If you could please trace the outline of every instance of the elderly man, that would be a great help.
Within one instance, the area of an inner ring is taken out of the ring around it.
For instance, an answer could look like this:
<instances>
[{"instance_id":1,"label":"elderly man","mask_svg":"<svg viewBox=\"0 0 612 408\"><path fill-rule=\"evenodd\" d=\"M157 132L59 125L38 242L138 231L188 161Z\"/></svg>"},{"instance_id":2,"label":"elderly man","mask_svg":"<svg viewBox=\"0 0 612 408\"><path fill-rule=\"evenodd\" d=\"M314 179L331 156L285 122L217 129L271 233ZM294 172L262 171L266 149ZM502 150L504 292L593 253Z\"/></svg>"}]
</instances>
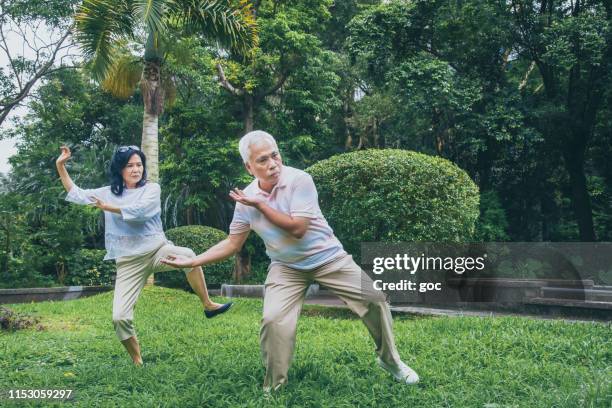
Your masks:
<instances>
[{"instance_id":1,"label":"elderly man","mask_svg":"<svg viewBox=\"0 0 612 408\"><path fill-rule=\"evenodd\" d=\"M193 267L210 264L231 256L241 249L250 231L254 230L263 240L271 262L265 284L265 295L260 336L261 351L266 369L264 390L275 390L285 384L294 349L297 322L308 285L315 280L333 292L347 304L349 308L361 317L375 342L379 365L399 381L408 384L416 384L420 378L413 370L401 361L394 343L390 310L381 293L367 296L361 288L372 287L370 279L344 250L319 209L317 192L311 176L305 172L282 164L281 156L274 138L264 131L254 131L245 135L239 142L239 150L247 170L256 179L243 190L235 189L229 195L237 202L228 237L194 259L171 256L163 262L176 267Z\"/></svg>"}]
</instances>

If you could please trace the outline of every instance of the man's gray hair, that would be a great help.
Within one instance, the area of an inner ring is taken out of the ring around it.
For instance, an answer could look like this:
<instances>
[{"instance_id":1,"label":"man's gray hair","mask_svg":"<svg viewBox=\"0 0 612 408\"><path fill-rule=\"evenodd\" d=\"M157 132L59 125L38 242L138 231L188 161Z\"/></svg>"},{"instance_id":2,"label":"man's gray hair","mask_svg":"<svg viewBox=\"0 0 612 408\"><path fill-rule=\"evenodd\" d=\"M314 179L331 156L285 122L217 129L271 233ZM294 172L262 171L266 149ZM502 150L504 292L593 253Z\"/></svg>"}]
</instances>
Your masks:
<instances>
[{"instance_id":1,"label":"man's gray hair","mask_svg":"<svg viewBox=\"0 0 612 408\"><path fill-rule=\"evenodd\" d=\"M253 145L263 141L267 141L271 143L274 147L278 148L277 144L273 136L266 132L261 130L256 130L248 133L241 138L239 142L239 151L242 159L244 163L247 163L250 157L250 147Z\"/></svg>"}]
</instances>

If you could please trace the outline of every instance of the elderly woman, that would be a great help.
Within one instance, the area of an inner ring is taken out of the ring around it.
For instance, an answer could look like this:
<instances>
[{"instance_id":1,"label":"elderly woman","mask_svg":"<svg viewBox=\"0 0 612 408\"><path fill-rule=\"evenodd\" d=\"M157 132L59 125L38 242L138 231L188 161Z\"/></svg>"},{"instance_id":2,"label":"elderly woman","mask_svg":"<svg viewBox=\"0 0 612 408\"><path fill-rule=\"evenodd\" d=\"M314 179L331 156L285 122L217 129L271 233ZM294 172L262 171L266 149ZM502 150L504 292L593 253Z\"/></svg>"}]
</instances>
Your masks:
<instances>
[{"instance_id":1,"label":"elderly woman","mask_svg":"<svg viewBox=\"0 0 612 408\"><path fill-rule=\"evenodd\" d=\"M195 253L188 248L174 246L165 236L161 221L160 188L159 184L146 181L146 157L137 146L120 146L113 155L110 167L111 185L96 189L84 190L75 185L67 172L65 164L71 156L70 148L62 145L61 153L56 162L61 181L68 194L65 200L78 204L93 205L104 211L105 219L105 245L107 252L105 260L116 259L117 271L113 303L113 322L117 336L127 350L136 365L142 365L142 358L133 323L134 307L142 289L151 273L161 272L175 269L159 261L170 254L180 254L188 258L195 257ZM226 311L231 307L231 303L223 304L213 303L209 297L201 266L183 269L189 283L202 302L206 317L213 317Z\"/></svg>"}]
</instances>

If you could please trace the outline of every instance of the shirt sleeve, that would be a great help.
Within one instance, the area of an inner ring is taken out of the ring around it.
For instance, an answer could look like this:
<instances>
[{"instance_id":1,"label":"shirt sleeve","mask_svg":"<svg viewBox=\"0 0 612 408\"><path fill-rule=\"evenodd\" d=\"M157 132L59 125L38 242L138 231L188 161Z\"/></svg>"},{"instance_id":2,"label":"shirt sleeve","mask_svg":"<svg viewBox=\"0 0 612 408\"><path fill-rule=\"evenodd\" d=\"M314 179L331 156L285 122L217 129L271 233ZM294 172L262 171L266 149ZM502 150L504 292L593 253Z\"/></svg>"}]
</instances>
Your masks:
<instances>
[{"instance_id":1,"label":"shirt sleeve","mask_svg":"<svg viewBox=\"0 0 612 408\"><path fill-rule=\"evenodd\" d=\"M318 199L318 194L312 177L308 174L307 174L297 179L291 195L289 207L290 207L290 215L315 219L317 217Z\"/></svg>"},{"instance_id":2,"label":"shirt sleeve","mask_svg":"<svg viewBox=\"0 0 612 408\"><path fill-rule=\"evenodd\" d=\"M68 193L65 199L70 202L77 204L84 205L89 205L95 203L90 197L94 196L100 199L104 200L106 195L106 191L110 188L108 186L96 189L83 189L79 188L75 183L72 188Z\"/></svg>"},{"instance_id":3,"label":"shirt sleeve","mask_svg":"<svg viewBox=\"0 0 612 408\"><path fill-rule=\"evenodd\" d=\"M236 203L232 221L229 228L230 234L238 234L250 231L250 219L247 206L240 203Z\"/></svg>"},{"instance_id":4,"label":"shirt sleeve","mask_svg":"<svg viewBox=\"0 0 612 408\"><path fill-rule=\"evenodd\" d=\"M146 184L145 190L137 202L120 208L123 221L144 222L161 213L161 187L156 183Z\"/></svg>"}]
</instances>

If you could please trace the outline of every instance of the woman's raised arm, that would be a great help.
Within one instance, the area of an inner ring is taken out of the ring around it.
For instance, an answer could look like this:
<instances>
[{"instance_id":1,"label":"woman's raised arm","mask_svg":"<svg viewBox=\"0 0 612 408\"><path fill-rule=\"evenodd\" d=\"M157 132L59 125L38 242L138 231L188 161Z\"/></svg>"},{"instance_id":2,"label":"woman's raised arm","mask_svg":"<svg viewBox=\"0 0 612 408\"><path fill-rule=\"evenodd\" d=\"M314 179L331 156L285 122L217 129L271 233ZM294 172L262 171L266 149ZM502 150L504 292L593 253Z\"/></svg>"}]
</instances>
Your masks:
<instances>
[{"instance_id":1,"label":"woman's raised arm","mask_svg":"<svg viewBox=\"0 0 612 408\"><path fill-rule=\"evenodd\" d=\"M70 159L71 153L70 149L66 146L61 146L61 155L57 158L56 162L56 166L62 183L66 191L69 192L73 188L74 184L67 171L65 167L65 163Z\"/></svg>"}]
</instances>

